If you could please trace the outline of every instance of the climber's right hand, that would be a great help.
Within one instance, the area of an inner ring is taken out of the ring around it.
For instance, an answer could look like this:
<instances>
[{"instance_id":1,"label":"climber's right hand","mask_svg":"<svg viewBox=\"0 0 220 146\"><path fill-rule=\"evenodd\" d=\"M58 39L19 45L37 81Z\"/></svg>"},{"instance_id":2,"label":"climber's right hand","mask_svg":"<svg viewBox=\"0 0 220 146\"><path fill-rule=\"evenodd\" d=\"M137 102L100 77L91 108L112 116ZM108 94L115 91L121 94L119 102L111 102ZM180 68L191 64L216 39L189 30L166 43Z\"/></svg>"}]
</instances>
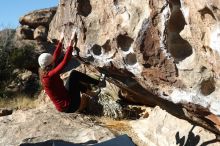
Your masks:
<instances>
[{"instance_id":1,"label":"climber's right hand","mask_svg":"<svg viewBox=\"0 0 220 146\"><path fill-rule=\"evenodd\" d=\"M63 42L64 38L64 31L62 31L60 37L59 41L62 42Z\"/></svg>"},{"instance_id":2,"label":"climber's right hand","mask_svg":"<svg viewBox=\"0 0 220 146\"><path fill-rule=\"evenodd\" d=\"M77 41L76 36L77 38L76 33L76 29L73 29L70 40L69 46L74 46L75 48Z\"/></svg>"}]
</instances>

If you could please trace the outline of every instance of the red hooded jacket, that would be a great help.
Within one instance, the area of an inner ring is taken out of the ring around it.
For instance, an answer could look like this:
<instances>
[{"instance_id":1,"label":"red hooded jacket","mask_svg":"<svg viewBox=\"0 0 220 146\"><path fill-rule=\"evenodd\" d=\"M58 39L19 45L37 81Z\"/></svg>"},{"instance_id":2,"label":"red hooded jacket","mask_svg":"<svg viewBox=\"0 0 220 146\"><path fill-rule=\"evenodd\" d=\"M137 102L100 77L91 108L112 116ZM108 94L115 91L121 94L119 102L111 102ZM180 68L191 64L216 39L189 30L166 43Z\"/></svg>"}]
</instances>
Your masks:
<instances>
[{"instance_id":1,"label":"red hooded jacket","mask_svg":"<svg viewBox=\"0 0 220 146\"><path fill-rule=\"evenodd\" d=\"M50 98L54 104L57 110L61 112L65 111L69 106L71 102L71 98L68 94L68 92L65 87L63 81L60 77L60 75L61 71L70 60L72 56L73 47L71 46L69 46L62 61L53 69L46 74L41 77L42 79L42 83L45 91ZM53 62L56 63L61 53L62 42L59 42L53 55Z\"/></svg>"}]
</instances>

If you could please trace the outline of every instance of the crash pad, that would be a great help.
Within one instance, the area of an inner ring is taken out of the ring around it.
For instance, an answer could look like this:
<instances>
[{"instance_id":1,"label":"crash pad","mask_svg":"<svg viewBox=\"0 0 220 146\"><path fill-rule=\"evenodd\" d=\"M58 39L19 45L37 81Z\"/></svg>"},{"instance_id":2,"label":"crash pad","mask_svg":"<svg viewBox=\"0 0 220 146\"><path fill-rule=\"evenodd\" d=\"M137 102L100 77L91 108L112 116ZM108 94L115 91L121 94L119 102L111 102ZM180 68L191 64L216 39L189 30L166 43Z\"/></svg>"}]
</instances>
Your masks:
<instances>
[{"instance_id":1,"label":"crash pad","mask_svg":"<svg viewBox=\"0 0 220 146\"><path fill-rule=\"evenodd\" d=\"M132 141L130 137L128 137L128 135L124 134L126 135L121 135L116 137L116 138L111 139L104 142L99 143L95 143L97 142L96 140L92 140L85 143L78 144L70 143L72 142L67 142L60 140L49 140L44 142L36 143L26 143L19 145L22 146L135 146L135 145Z\"/></svg>"},{"instance_id":2,"label":"crash pad","mask_svg":"<svg viewBox=\"0 0 220 146\"><path fill-rule=\"evenodd\" d=\"M104 142L92 145L93 146L134 146L136 145L132 142L131 138L126 135L122 135L117 137Z\"/></svg>"}]
</instances>

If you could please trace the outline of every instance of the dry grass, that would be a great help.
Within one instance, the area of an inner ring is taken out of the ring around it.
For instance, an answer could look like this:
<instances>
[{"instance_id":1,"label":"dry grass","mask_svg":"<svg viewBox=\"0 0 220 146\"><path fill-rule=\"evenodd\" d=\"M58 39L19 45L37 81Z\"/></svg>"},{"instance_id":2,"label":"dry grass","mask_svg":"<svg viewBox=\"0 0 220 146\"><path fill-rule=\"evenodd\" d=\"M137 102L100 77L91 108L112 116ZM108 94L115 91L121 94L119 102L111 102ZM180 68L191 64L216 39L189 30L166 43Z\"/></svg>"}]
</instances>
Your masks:
<instances>
[{"instance_id":1,"label":"dry grass","mask_svg":"<svg viewBox=\"0 0 220 146\"><path fill-rule=\"evenodd\" d=\"M111 130L112 130L113 133L117 135L120 134L124 134L128 132L130 130L129 121L123 120L116 120L106 117L102 117L97 120L101 123L102 126L106 127Z\"/></svg>"},{"instance_id":2,"label":"dry grass","mask_svg":"<svg viewBox=\"0 0 220 146\"><path fill-rule=\"evenodd\" d=\"M100 125L107 128L112 131L112 133L116 135L120 135L127 134L137 146L144 146L143 142L139 139L137 135L132 131L132 127L131 129L129 122L132 120L116 120L106 117L99 117L95 119L97 120L96 121L100 122Z\"/></svg>"},{"instance_id":3,"label":"dry grass","mask_svg":"<svg viewBox=\"0 0 220 146\"><path fill-rule=\"evenodd\" d=\"M22 109L35 108L37 105L36 99L31 98L23 95L17 95L17 96L11 99L6 99L0 98L0 108L7 108L18 109Z\"/></svg>"}]
</instances>

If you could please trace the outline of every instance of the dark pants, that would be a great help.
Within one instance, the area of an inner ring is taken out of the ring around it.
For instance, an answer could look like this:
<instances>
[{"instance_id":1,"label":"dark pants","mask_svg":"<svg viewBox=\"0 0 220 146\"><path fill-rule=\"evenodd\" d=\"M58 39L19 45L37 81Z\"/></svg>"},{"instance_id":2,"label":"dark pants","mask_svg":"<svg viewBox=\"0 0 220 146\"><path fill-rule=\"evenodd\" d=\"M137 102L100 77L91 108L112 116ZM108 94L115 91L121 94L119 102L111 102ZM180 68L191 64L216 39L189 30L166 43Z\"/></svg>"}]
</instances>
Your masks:
<instances>
[{"instance_id":1,"label":"dark pants","mask_svg":"<svg viewBox=\"0 0 220 146\"><path fill-rule=\"evenodd\" d=\"M66 111L67 113L74 112L79 108L81 99L80 94L80 92L86 92L87 89L89 84L91 84L98 85L99 81L88 76L87 75L77 71L73 70L70 74L69 78L68 78L66 83L65 86L69 94L71 98L72 96L71 104L67 111Z\"/></svg>"}]
</instances>

